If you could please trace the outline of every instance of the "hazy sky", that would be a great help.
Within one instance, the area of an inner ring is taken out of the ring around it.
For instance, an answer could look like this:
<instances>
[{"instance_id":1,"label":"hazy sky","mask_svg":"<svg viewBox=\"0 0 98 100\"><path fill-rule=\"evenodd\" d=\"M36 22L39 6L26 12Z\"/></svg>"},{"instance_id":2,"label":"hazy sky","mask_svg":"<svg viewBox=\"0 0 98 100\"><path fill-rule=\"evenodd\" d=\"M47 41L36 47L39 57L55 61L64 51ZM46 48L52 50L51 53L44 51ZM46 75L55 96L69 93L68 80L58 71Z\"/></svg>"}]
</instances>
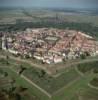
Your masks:
<instances>
[{"instance_id":1,"label":"hazy sky","mask_svg":"<svg viewBox=\"0 0 98 100\"><path fill-rule=\"evenodd\" d=\"M29 7L56 7L61 8L62 6L62 8L66 7L77 8L98 8L98 0L0 0L0 6L4 7L7 6L13 6L17 7L15 6Z\"/></svg>"}]
</instances>

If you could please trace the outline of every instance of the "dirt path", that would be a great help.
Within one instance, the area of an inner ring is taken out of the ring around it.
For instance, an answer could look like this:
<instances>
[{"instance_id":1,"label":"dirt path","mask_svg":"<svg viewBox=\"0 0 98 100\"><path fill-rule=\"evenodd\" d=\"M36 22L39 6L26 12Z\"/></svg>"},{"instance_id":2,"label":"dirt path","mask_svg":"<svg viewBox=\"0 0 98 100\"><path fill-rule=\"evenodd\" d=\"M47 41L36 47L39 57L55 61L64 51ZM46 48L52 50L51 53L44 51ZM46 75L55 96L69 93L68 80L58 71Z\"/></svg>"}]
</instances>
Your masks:
<instances>
[{"instance_id":1,"label":"dirt path","mask_svg":"<svg viewBox=\"0 0 98 100\"><path fill-rule=\"evenodd\" d=\"M78 77L78 78L68 84L61 88L59 90L54 93L54 95L58 94L60 92L69 87L80 79L82 77Z\"/></svg>"},{"instance_id":2,"label":"dirt path","mask_svg":"<svg viewBox=\"0 0 98 100\"><path fill-rule=\"evenodd\" d=\"M40 64L34 63L34 62L23 59L14 57L12 56L10 56L10 60L11 59L18 61L19 61L30 64L31 66L45 70L48 74L54 77L58 77L59 76L63 73L65 72L58 73L54 75L52 74L51 70L50 70L45 66L43 64L43 66ZM59 67L55 68L59 70L62 69L66 69L64 68L67 67L66 68L67 68L71 66L75 66L75 65L84 63L91 62L98 61L98 58L94 58L92 59L86 59L81 61L75 62L69 64L65 64L65 65L66 66L64 67L64 66L61 66L58 68ZM6 56L0 55L0 58L6 58ZM51 67L50 69L52 69Z\"/></svg>"},{"instance_id":3,"label":"dirt path","mask_svg":"<svg viewBox=\"0 0 98 100\"><path fill-rule=\"evenodd\" d=\"M25 63L27 63L34 67L39 68L45 70L50 76L51 74L51 73L43 64L43 66L32 62L24 59L18 58L11 56L10 55L10 59L11 59ZM0 55L0 58L6 58L6 56Z\"/></svg>"},{"instance_id":4,"label":"dirt path","mask_svg":"<svg viewBox=\"0 0 98 100\"><path fill-rule=\"evenodd\" d=\"M84 74L78 70L77 66L76 65L75 69L77 72L77 74L78 72L80 76L84 76L86 74Z\"/></svg>"},{"instance_id":5,"label":"dirt path","mask_svg":"<svg viewBox=\"0 0 98 100\"><path fill-rule=\"evenodd\" d=\"M48 92L41 88L33 82L23 75L20 75L22 76L18 76L20 77L27 81L27 82L35 87L45 94L50 98L52 97ZM17 74L18 74L17 71L16 71L10 67L6 67L8 68Z\"/></svg>"},{"instance_id":6,"label":"dirt path","mask_svg":"<svg viewBox=\"0 0 98 100\"><path fill-rule=\"evenodd\" d=\"M33 82L23 75L20 76L27 81L32 85L39 89L39 90L45 94L50 98L52 97L50 94L43 89L41 88Z\"/></svg>"},{"instance_id":7,"label":"dirt path","mask_svg":"<svg viewBox=\"0 0 98 100\"><path fill-rule=\"evenodd\" d=\"M69 66L74 66L80 64L91 62L98 61L98 58L94 58L92 59L86 59L82 61L76 62L75 62L68 64L65 65L67 69ZM64 72L58 73L55 75L52 76L57 77L59 76L63 73L65 72L63 71ZM62 69L66 68L64 67L62 68L60 69ZM79 73L80 73L80 72L79 71ZM82 76L82 73L81 74Z\"/></svg>"},{"instance_id":8,"label":"dirt path","mask_svg":"<svg viewBox=\"0 0 98 100\"><path fill-rule=\"evenodd\" d=\"M91 88L98 90L98 87L96 87L92 85L89 83L88 82L88 86Z\"/></svg>"}]
</instances>

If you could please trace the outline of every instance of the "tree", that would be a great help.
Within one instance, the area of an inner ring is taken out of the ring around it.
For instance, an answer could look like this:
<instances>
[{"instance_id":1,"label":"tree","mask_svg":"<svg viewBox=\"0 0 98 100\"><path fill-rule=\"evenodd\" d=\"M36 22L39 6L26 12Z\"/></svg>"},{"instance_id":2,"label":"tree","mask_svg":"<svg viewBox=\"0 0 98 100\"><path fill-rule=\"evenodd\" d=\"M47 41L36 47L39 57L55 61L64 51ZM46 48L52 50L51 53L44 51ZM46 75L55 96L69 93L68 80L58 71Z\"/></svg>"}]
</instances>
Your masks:
<instances>
[{"instance_id":1,"label":"tree","mask_svg":"<svg viewBox=\"0 0 98 100\"><path fill-rule=\"evenodd\" d=\"M8 54L6 57L6 64L9 65L11 63L8 62L9 58Z\"/></svg>"},{"instance_id":2,"label":"tree","mask_svg":"<svg viewBox=\"0 0 98 100\"><path fill-rule=\"evenodd\" d=\"M6 57L7 61L9 58L8 54Z\"/></svg>"},{"instance_id":3,"label":"tree","mask_svg":"<svg viewBox=\"0 0 98 100\"><path fill-rule=\"evenodd\" d=\"M40 77L44 77L46 73L44 70L40 70L42 71L38 72L38 76Z\"/></svg>"},{"instance_id":4,"label":"tree","mask_svg":"<svg viewBox=\"0 0 98 100\"><path fill-rule=\"evenodd\" d=\"M19 74L22 74L23 71L27 69L21 65L20 66Z\"/></svg>"},{"instance_id":5,"label":"tree","mask_svg":"<svg viewBox=\"0 0 98 100\"><path fill-rule=\"evenodd\" d=\"M7 77L8 75L8 73L6 72L4 72L4 77Z\"/></svg>"},{"instance_id":6,"label":"tree","mask_svg":"<svg viewBox=\"0 0 98 100\"><path fill-rule=\"evenodd\" d=\"M98 73L98 68L94 68L93 72L96 73Z\"/></svg>"},{"instance_id":7,"label":"tree","mask_svg":"<svg viewBox=\"0 0 98 100\"><path fill-rule=\"evenodd\" d=\"M42 77L43 76L47 73L43 70L41 70Z\"/></svg>"},{"instance_id":8,"label":"tree","mask_svg":"<svg viewBox=\"0 0 98 100\"><path fill-rule=\"evenodd\" d=\"M80 57L81 59L85 59L86 57L86 55L85 54L81 54Z\"/></svg>"}]
</instances>

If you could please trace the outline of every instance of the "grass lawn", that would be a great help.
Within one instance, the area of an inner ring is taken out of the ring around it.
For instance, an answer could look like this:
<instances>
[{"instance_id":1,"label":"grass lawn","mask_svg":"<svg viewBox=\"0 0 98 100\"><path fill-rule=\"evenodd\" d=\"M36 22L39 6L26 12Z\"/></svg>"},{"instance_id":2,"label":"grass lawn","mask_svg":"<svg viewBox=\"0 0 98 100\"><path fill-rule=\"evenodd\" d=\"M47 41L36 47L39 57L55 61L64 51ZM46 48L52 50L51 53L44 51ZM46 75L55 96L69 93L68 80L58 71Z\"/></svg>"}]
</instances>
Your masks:
<instances>
[{"instance_id":1,"label":"grass lawn","mask_svg":"<svg viewBox=\"0 0 98 100\"><path fill-rule=\"evenodd\" d=\"M82 91L80 96L81 100L98 100L98 90L94 89L87 87L89 88L87 88L83 91Z\"/></svg>"},{"instance_id":2,"label":"grass lawn","mask_svg":"<svg viewBox=\"0 0 98 100\"><path fill-rule=\"evenodd\" d=\"M78 64L77 66L79 71L82 71L80 72L85 73L94 69L98 70L98 66L97 68L98 64L98 61L93 61L95 62L89 62L81 64Z\"/></svg>"},{"instance_id":3,"label":"grass lawn","mask_svg":"<svg viewBox=\"0 0 98 100\"><path fill-rule=\"evenodd\" d=\"M94 78L93 78L90 83L91 85L98 89L98 76Z\"/></svg>"},{"instance_id":4,"label":"grass lawn","mask_svg":"<svg viewBox=\"0 0 98 100\"><path fill-rule=\"evenodd\" d=\"M24 77L25 76L32 81L42 88L44 89L51 94L55 93L57 91L61 88L73 81L79 77L78 73L73 69L71 69L67 72L66 72L55 78L50 76L47 74L43 75L45 76L40 76L41 72L40 70L32 68L29 68L31 69L26 69L28 70L24 71L23 75L24 73Z\"/></svg>"},{"instance_id":5,"label":"grass lawn","mask_svg":"<svg viewBox=\"0 0 98 100\"><path fill-rule=\"evenodd\" d=\"M87 85L90 81L95 75L93 74L88 74L84 76L75 81L73 84L65 88L61 91L55 95L53 96L53 100L60 100L61 97L62 99L63 100L80 100L78 98L79 94L81 91L82 89L83 91L87 89L89 87Z\"/></svg>"},{"instance_id":6,"label":"grass lawn","mask_svg":"<svg viewBox=\"0 0 98 100\"><path fill-rule=\"evenodd\" d=\"M79 100L79 98L83 98L80 100L89 100L91 99L86 99L90 96L94 99L92 100L97 100L98 94L97 90L91 89L88 85L88 83L97 75L90 72L86 73L84 73L84 76L80 76L80 74L76 71L74 67L73 67L68 70L68 69L64 71L63 72L60 76L54 78L45 73L45 75L44 76L40 76L42 70L35 68L34 68L26 63L20 63L22 62L17 63L17 62L13 60L9 60L10 64L9 63L8 68L4 67L4 71L8 72L8 73L11 78L15 78L17 87L18 86L22 86L28 88L28 90L29 94L34 96L38 98L34 100ZM39 90L24 79L22 78L15 72L13 71L17 71L17 68L15 68L20 66L14 64L24 64L22 65L28 68L22 73L26 76L26 77L35 83L40 87L48 92L48 93L52 94L52 98L48 98L48 96L47 96ZM6 66L6 62L5 64L4 61L1 60L0 62L0 66ZM92 66L97 65L97 61L96 64L94 61L94 65L93 64L89 64ZM85 68L85 64L80 68ZM26 98L23 100L27 100Z\"/></svg>"},{"instance_id":7,"label":"grass lawn","mask_svg":"<svg viewBox=\"0 0 98 100\"><path fill-rule=\"evenodd\" d=\"M38 100L49 100L47 96L41 92L36 88L34 87L29 83L18 75L13 71L11 69L7 68L3 68L4 71L8 72L9 76L15 79L16 80L15 84L18 86L22 86L28 88L28 92L32 95L38 98L36 99Z\"/></svg>"}]
</instances>

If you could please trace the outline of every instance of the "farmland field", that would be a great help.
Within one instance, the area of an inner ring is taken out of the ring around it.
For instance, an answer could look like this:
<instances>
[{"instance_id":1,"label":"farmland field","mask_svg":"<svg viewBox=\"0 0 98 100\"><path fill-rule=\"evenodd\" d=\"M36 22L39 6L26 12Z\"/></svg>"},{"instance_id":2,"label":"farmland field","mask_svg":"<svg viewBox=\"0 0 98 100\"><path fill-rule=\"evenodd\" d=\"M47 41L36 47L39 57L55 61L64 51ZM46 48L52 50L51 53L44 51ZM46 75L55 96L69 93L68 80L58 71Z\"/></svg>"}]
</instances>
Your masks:
<instances>
[{"instance_id":1,"label":"farmland field","mask_svg":"<svg viewBox=\"0 0 98 100\"><path fill-rule=\"evenodd\" d=\"M26 9L21 8L18 8L14 9L0 9L0 31L8 32L12 32L12 31L16 32L19 31L23 31L27 29L28 28L52 28L67 29L65 28L70 29L80 31L86 32L85 33L95 37L97 40L98 38L98 13L91 14L94 12L90 11L88 12L90 13L84 13L76 12L78 13L74 12L76 13L72 12L69 12L65 10L66 11L57 11L50 9L34 9L30 8ZM54 41L53 42L54 44Z\"/></svg>"},{"instance_id":2,"label":"farmland field","mask_svg":"<svg viewBox=\"0 0 98 100\"><path fill-rule=\"evenodd\" d=\"M98 22L97 18L98 20L98 16L97 14L91 15L93 14L83 13L75 13L73 12L59 11L50 10L46 9L47 10L43 9L31 9L33 8L25 9L18 8L16 9L0 9L0 24L15 24L17 20L20 20L26 22L35 22L43 20L48 20L46 21L52 20L56 20L56 17L58 21L59 20L67 22L71 22L86 23L91 23L96 26L98 26Z\"/></svg>"}]
</instances>

